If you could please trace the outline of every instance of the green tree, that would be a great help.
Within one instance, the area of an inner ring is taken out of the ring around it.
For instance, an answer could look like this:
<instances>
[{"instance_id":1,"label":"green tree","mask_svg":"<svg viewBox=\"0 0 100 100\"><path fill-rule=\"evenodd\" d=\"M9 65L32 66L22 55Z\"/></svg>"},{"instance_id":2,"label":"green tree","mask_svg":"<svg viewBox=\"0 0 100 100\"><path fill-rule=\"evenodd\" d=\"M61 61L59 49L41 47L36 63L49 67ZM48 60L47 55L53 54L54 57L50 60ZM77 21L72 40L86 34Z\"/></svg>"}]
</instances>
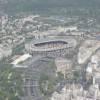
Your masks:
<instances>
[{"instance_id":1,"label":"green tree","mask_svg":"<svg viewBox=\"0 0 100 100\"><path fill-rule=\"evenodd\" d=\"M42 74L39 81L40 87L41 92L46 96L52 94L55 90L56 83L56 79L49 76L45 74Z\"/></svg>"},{"instance_id":2,"label":"green tree","mask_svg":"<svg viewBox=\"0 0 100 100\"><path fill-rule=\"evenodd\" d=\"M80 71L74 71L73 74L74 77L72 78L75 80L79 80L81 76L80 73Z\"/></svg>"},{"instance_id":3,"label":"green tree","mask_svg":"<svg viewBox=\"0 0 100 100\"><path fill-rule=\"evenodd\" d=\"M20 100L20 98L23 92L22 91L22 79L21 74L8 64L2 64L4 65L0 66L0 100Z\"/></svg>"}]
</instances>

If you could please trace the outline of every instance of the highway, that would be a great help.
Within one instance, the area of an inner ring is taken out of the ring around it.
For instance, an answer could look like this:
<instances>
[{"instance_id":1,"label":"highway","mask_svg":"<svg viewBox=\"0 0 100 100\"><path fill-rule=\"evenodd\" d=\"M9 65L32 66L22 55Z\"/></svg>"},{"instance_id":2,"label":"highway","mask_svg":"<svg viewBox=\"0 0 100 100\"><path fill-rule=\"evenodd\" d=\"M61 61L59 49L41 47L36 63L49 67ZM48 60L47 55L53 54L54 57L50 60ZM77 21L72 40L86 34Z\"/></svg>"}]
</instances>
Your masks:
<instances>
[{"instance_id":1,"label":"highway","mask_svg":"<svg viewBox=\"0 0 100 100\"><path fill-rule=\"evenodd\" d=\"M40 56L37 56L33 57L30 61L29 60L27 64L28 64L27 70L24 72L25 76L24 84L23 85L25 93L25 94L22 100L45 100L42 98L44 98L40 91L39 86L39 82L40 76L43 71L45 71L45 70L45 69L47 65L49 60L51 60L51 58L47 58L43 57L43 58ZM52 72L48 69L47 71L46 69L47 73L52 74L51 73ZM50 71L50 73L49 72Z\"/></svg>"}]
</instances>

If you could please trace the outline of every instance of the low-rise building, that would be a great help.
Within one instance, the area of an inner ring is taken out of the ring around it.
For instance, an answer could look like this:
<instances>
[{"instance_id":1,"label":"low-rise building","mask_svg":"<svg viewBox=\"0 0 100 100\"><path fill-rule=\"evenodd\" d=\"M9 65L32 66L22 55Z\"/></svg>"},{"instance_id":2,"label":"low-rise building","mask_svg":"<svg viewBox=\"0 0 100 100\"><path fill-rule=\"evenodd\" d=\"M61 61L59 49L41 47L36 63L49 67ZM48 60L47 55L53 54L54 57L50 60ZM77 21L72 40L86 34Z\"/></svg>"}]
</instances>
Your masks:
<instances>
[{"instance_id":1,"label":"low-rise building","mask_svg":"<svg viewBox=\"0 0 100 100\"><path fill-rule=\"evenodd\" d=\"M67 75L65 74L71 72L72 66L72 62L70 60L63 58L59 57L61 58L57 58L56 57L55 62L57 68L57 72L60 72L65 75L63 76Z\"/></svg>"}]
</instances>

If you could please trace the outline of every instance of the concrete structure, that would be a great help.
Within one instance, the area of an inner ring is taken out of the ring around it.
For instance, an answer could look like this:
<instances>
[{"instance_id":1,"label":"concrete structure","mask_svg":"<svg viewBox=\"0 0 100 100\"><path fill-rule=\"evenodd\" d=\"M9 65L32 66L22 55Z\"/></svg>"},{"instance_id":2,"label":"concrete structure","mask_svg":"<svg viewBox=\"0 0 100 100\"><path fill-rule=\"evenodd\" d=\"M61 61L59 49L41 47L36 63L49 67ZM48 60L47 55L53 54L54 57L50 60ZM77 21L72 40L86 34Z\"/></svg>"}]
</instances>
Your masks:
<instances>
[{"instance_id":1,"label":"concrete structure","mask_svg":"<svg viewBox=\"0 0 100 100\"><path fill-rule=\"evenodd\" d=\"M63 27L60 26L56 28L58 32L62 32L73 31L78 31L78 30L77 26L75 26Z\"/></svg>"},{"instance_id":2,"label":"concrete structure","mask_svg":"<svg viewBox=\"0 0 100 100\"><path fill-rule=\"evenodd\" d=\"M69 51L75 48L77 44L77 41L76 40L71 38L72 39L64 38L57 38L51 37L53 38L48 37L50 38L46 38L38 39L34 40L29 43L26 44L25 47L27 51L28 52L33 55L37 54L40 55L48 56L52 57L63 56L67 53L71 52Z\"/></svg>"},{"instance_id":3,"label":"concrete structure","mask_svg":"<svg viewBox=\"0 0 100 100\"><path fill-rule=\"evenodd\" d=\"M12 62L10 63L13 64L14 67L17 68L28 68L29 67L31 63L34 63L43 57L41 56L35 56L33 57L29 54L25 54L19 57L15 60Z\"/></svg>"},{"instance_id":4,"label":"concrete structure","mask_svg":"<svg viewBox=\"0 0 100 100\"><path fill-rule=\"evenodd\" d=\"M84 41L82 45L79 49L78 58L78 63L81 64L85 63L91 56L96 50L100 48L100 41L94 40L87 40L85 41Z\"/></svg>"},{"instance_id":5,"label":"concrete structure","mask_svg":"<svg viewBox=\"0 0 100 100\"><path fill-rule=\"evenodd\" d=\"M25 54L21 56L11 63L11 64L16 65L19 63L24 61L27 60L27 59L32 57L32 56L28 54Z\"/></svg>"},{"instance_id":6,"label":"concrete structure","mask_svg":"<svg viewBox=\"0 0 100 100\"><path fill-rule=\"evenodd\" d=\"M57 68L57 72L60 72L65 75L63 76L65 77L67 72L68 74L71 70L72 66L72 62L70 60L63 58L59 57L61 58L57 58L56 57L55 62Z\"/></svg>"}]
</instances>

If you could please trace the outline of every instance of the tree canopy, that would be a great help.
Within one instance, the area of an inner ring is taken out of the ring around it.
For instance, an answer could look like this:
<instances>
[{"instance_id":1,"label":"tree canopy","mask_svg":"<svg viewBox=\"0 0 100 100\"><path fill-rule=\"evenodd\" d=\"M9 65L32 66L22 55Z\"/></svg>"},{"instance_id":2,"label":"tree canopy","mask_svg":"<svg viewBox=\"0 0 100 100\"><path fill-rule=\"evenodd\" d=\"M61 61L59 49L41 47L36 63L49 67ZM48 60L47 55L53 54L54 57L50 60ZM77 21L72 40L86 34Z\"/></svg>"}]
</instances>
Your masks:
<instances>
[{"instance_id":1,"label":"tree canopy","mask_svg":"<svg viewBox=\"0 0 100 100\"><path fill-rule=\"evenodd\" d=\"M0 64L0 100L20 100L20 96L22 95L22 81L21 74L12 67L11 66L7 64L3 64L2 67Z\"/></svg>"}]
</instances>

